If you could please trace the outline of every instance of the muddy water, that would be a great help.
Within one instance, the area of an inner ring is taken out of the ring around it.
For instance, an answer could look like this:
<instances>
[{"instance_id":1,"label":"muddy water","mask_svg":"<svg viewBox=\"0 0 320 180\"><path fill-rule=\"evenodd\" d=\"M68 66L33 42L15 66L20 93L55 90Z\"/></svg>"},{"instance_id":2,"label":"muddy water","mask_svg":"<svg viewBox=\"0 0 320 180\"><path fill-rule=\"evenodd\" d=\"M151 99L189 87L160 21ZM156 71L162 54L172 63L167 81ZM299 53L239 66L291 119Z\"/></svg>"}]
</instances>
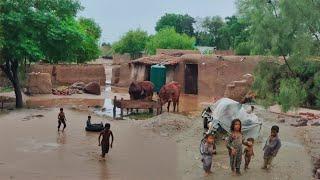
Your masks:
<instances>
[{"instance_id":1,"label":"muddy water","mask_svg":"<svg viewBox=\"0 0 320 180\"><path fill-rule=\"evenodd\" d=\"M49 109L47 110L23 110L0 116L0 142L2 142L0 150L0 179L104 179L151 179L176 179L176 159L177 155L175 143L170 140L157 136L147 131L141 130L129 121L111 121L112 129L115 136L114 148L110 152L105 161L103 161L99 158L100 150L98 146L98 134L84 131L85 119L88 114L83 112L78 112L66 110L67 124L67 128L65 132L57 132L56 126L57 109ZM93 116L93 122L105 122L108 120ZM41 118L25 118L26 116L43 114L45 116Z\"/></svg>"},{"instance_id":2,"label":"muddy water","mask_svg":"<svg viewBox=\"0 0 320 180\"><path fill-rule=\"evenodd\" d=\"M293 128L285 124L277 124L277 116L270 113L258 113L257 115L265 120L264 121L262 129L261 140L255 142L254 149L255 155L250 164L250 168L246 173L241 169L243 172L242 176L233 176L230 170L228 154L225 143L222 141L218 142L217 149L217 155L214 156L213 161L213 173L210 177L206 178L203 176L202 165L200 160L201 158L199 154L199 142L202 137L201 133L203 130L200 118L194 122L194 126L179 134L178 139L178 173L182 179L223 179L258 180L298 180L311 179L311 160L302 140L304 135L297 128ZM263 162L263 153L262 149L266 139L270 134L270 130L271 126L276 124L279 125L280 129L279 135L282 142L282 146L276 158L274 159L272 169L268 172L261 169ZM242 161L242 169L243 167L244 161Z\"/></svg>"}]
</instances>

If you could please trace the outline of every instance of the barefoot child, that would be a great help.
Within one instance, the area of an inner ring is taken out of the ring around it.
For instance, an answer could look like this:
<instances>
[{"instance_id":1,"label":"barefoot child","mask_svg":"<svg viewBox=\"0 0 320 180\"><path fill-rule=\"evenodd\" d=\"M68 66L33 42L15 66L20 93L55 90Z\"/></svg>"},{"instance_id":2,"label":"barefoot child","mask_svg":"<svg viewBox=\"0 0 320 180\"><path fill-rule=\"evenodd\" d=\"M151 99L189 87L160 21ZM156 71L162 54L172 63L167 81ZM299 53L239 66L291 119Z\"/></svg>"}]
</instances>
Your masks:
<instances>
[{"instance_id":1,"label":"barefoot child","mask_svg":"<svg viewBox=\"0 0 320 180\"><path fill-rule=\"evenodd\" d=\"M61 124L65 125L64 126L62 131L64 131L64 130L66 127L66 119L65 115L63 111L63 108L60 108L60 111L58 115L58 132L60 129Z\"/></svg>"},{"instance_id":2,"label":"barefoot child","mask_svg":"<svg viewBox=\"0 0 320 180\"><path fill-rule=\"evenodd\" d=\"M236 175L241 175L240 169L242 158L242 152L243 150L242 145L244 141L241 131L242 126L241 125L241 121L238 119L234 119L231 124L230 131L231 129L231 133L228 139L227 143L227 147L229 152L230 164L232 172L238 174Z\"/></svg>"},{"instance_id":3,"label":"barefoot child","mask_svg":"<svg viewBox=\"0 0 320 180\"><path fill-rule=\"evenodd\" d=\"M263 149L264 151L264 164L262 168L263 169L269 169L273 159L277 154L281 146L281 142L278 136L279 131L279 127L277 126L272 126L271 130L271 134L267 140L265 145Z\"/></svg>"},{"instance_id":4,"label":"barefoot child","mask_svg":"<svg viewBox=\"0 0 320 180\"><path fill-rule=\"evenodd\" d=\"M247 140L246 147L244 151L245 167L244 169L246 170L250 168L248 167L251 160L251 157L254 156L253 146L254 142L254 139L252 138L248 138Z\"/></svg>"},{"instance_id":5,"label":"barefoot child","mask_svg":"<svg viewBox=\"0 0 320 180\"><path fill-rule=\"evenodd\" d=\"M205 172L205 176L207 176L212 173L211 170L213 154L215 154L215 147L214 142L215 138L213 134L207 132L202 142L201 143L200 150L202 157L201 162L202 160L203 166L203 168Z\"/></svg>"},{"instance_id":6,"label":"barefoot child","mask_svg":"<svg viewBox=\"0 0 320 180\"><path fill-rule=\"evenodd\" d=\"M112 131L110 129L110 124L108 123L105 124L105 129L100 133L99 138L99 146L101 146L102 154L102 158L106 157L105 156L109 151L109 144L111 149L112 148L114 137ZM109 141L111 135L111 144ZM100 141L101 137L102 135L102 141Z\"/></svg>"}]
</instances>

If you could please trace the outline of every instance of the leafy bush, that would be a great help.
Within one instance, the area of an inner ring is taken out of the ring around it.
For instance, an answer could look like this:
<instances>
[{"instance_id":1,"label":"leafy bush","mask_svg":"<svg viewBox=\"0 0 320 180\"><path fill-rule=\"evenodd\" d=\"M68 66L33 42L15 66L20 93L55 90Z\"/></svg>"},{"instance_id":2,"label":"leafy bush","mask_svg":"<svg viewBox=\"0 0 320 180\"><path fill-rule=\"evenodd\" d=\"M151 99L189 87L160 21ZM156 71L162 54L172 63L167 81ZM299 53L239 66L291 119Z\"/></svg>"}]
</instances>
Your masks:
<instances>
[{"instance_id":1,"label":"leafy bush","mask_svg":"<svg viewBox=\"0 0 320 180\"><path fill-rule=\"evenodd\" d=\"M279 94L277 98L277 102L281 105L282 111L286 112L294 107L298 107L302 105L305 101L307 96L307 92L306 91L302 85L301 81L299 79L295 79L291 78L292 79L282 79L280 85L280 90Z\"/></svg>"},{"instance_id":2,"label":"leafy bush","mask_svg":"<svg viewBox=\"0 0 320 180\"><path fill-rule=\"evenodd\" d=\"M142 52L143 51L144 51L146 44L149 38L147 32L139 29L135 30L132 30L126 33L118 42L114 43L112 47L114 51L114 52L122 54L127 53L129 53L132 59Z\"/></svg>"},{"instance_id":3,"label":"leafy bush","mask_svg":"<svg viewBox=\"0 0 320 180\"><path fill-rule=\"evenodd\" d=\"M239 44L238 44L235 50L235 53L238 55L250 55L251 49L250 44L247 42L243 42Z\"/></svg>"},{"instance_id":4,"label":"leafy bush","mask_svg":"<svg viewBox=\"0 0 320 180\"><path fill-rule=\"evenodd\" d=\"M176 32L174 28L167 28L160 30L158 33L151 37L150 41L148 42L146 46L146 50L148 54L154 54L156 53L156 49L160 48L163 49L191 49L191 50L195 48L195 38L190 37L185 34L180 34Z\"/></svg>"}]
</instances>

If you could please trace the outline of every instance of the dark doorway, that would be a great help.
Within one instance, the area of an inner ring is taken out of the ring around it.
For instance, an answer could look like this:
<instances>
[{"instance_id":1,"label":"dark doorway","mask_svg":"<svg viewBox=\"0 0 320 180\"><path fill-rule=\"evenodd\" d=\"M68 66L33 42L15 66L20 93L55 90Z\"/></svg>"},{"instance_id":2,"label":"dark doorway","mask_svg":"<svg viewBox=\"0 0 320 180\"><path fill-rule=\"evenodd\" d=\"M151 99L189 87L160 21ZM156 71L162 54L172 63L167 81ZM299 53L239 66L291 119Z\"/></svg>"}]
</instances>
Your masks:
<instances>
[{"instance_id":1,"label":"dark doorway","mask_svg":"<svg viewBox=\"0 0 320 180\"><path fill-rule=\"evenodd\" d=\"M146 81L150 81L150 74L151 66L146 66L145 72L146 74L145 75L145 79Z\"/></svg>"},{"instance_id":2,"label":"dark doorway","mask_svg":"<svg viewBox=\"0 0 320 180\"><path fill-rule=\"evenodd\" d=\"M186 64L185 69L185 94L198 94L198 64Z\"/></svg>"}]
</instances>

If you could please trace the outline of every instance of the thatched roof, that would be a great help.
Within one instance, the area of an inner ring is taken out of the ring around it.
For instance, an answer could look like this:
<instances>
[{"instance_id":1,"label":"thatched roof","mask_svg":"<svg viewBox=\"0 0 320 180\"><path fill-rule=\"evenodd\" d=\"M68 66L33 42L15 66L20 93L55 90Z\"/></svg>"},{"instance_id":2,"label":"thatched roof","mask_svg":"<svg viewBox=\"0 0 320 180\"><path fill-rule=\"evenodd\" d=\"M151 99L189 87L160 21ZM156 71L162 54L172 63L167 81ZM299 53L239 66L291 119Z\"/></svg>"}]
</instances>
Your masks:
<instances>
[{"instance_id":1,"label":"thatched roof","mask_svg":"<svg viewBox=\"0 0 320 180\"><path fill-rule=\"evenodd\" d=\"M169 65L173 65L177 64L181 61L180 58L168 55L162 54L159 55L156 55L144 57L131 61L130 63L135 64L156 65L155 64Z\"/></svg>"}]
</instances>

